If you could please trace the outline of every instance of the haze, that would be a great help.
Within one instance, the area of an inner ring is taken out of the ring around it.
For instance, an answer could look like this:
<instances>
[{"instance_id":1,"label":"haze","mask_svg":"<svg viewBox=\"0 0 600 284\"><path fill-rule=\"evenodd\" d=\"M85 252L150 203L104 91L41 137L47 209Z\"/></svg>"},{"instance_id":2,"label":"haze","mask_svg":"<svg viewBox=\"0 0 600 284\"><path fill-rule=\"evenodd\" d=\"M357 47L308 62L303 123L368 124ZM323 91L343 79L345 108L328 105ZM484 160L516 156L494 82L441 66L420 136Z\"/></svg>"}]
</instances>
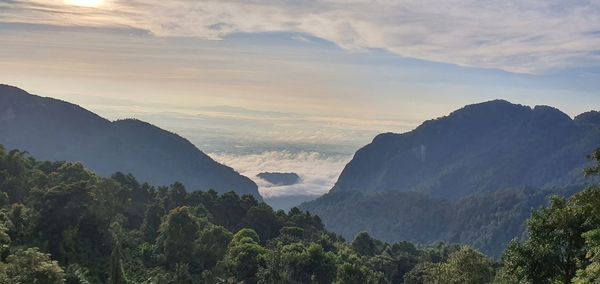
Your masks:
<instances>
[{"instance_id":1,"label":"haze","mask_svg":"<svg viewBox=\"0 0 600 284\"><path fill-rule=\"evenodd\" d=\"M529 105L553 105L573 116L600 105L600 3L589 0L566 4L561 1L475 1L374 1L301 1L42 1L0 0L0 77L3 83L19 86L32 92L77 103L110 119L133 117L142 119L187 137L202 150L251 178L263 171L298 172L303 178L303 183L287 187L269 187L258 182L263 196L316 196L330 189L343 167L357 149L382 132L402 132L412 129L426 119L443 115L466 104L500 98Z\"/></svg>"}]
</instances>

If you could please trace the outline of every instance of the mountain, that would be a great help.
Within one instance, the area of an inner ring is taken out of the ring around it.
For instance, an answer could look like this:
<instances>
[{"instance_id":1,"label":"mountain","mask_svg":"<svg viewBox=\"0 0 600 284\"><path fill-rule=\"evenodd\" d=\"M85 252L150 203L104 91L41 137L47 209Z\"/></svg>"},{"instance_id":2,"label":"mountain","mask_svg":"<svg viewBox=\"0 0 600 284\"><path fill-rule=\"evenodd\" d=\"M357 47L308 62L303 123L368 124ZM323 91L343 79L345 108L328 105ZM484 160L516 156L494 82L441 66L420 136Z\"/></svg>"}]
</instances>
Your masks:
<instances>
[{"instance_id":1,"label":"mountain","mask_svg":"<svg viewBox=\"0 0 600 284\"><path fill-rule=\"evenodd\" d=\"M412 131L401 134L388 133L379 135L368 145L357 151L330 192L316 200L302 204L300 208L319 215L329 229L350 239L364 229L377 238L388 241L409 240L425 243L439 241L461 242L470 244L490 254L501 251L508 241L520 234L523 222L529 215L532 208L542 206L549 195L555 193L567 195L586 186L589 181L583 175L587 155L600 146L600 113L590 112L571 118L560 110L546 106L530 107L497 100L467 106L444 117L427 121ZM503 232L497 240L482 240L490 231ZM511 229L497 225L502 223L511 225ZM476 209L473 204L487 204ZM468 214L456 215L466 211L472 212ZM469 227L469 232L459 229Z\"/></svg>"},{"instance_id":2,"label":"mountain","mask_svg":"<svg viewBox=\"0 0 600 284\"><path fill-rule=\"evenodd\" d=\"M256 184L248 178L241 175L229 167L218 163L202 152L186 139L145 122L133 119L110 121L76 105L55 99L36 96L18 88L0 84L0 143L9 149L22 149L41 159L52 160L81 161L89 168L101 175L108 176L118 171L132 174L145 182L158 185L167 185L179 180L191 190L206 190L212 188L221 193L233 190L239 194L250 194L261 200Z\"/></svg>"}]
</instances>

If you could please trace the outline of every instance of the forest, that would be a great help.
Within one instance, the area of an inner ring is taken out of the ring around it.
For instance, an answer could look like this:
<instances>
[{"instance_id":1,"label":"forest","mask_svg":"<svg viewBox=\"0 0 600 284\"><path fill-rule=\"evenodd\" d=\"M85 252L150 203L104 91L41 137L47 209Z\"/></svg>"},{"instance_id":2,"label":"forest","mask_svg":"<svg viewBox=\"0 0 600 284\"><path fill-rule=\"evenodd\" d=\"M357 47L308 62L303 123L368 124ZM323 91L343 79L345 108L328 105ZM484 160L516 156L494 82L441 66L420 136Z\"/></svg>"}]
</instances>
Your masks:
<instances>
[{"instance_id":1,"label":"forest","mask_svg":"<svg viewBox=\"0 0 600 284\"><path fill-rule=\"evenodd\" d=\"M362 231L349 241L327 231L319 217L295 208L287 212L277 211L250 195L240 196L233 192L219 194L215 191L187 191L183 184L175 183L167 187L141 183L131 174L115 173L109 179L90 172L80 163L38 161L25 152L0 148L0 283L309 283L598 283L600 279L600 187L591 186L567 199L556 196L551 198L550 205L533 212L527 222L527 238L514 239L500 258L492 259L467 246L441 243L423 245L406 242L388 243L377 240ZM600 148L590 155L591 165L582 175L600 176Z\"/></svg>"}]
</instances>

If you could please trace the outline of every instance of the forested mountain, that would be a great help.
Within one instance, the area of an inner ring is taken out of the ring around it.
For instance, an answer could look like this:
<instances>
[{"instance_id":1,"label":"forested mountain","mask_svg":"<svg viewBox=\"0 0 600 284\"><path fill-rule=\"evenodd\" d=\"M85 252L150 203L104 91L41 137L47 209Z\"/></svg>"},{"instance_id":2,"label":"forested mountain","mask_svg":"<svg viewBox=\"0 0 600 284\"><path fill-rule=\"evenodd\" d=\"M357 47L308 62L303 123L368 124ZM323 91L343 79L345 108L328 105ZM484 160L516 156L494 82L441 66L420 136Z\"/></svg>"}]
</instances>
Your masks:
<instances>
[{"instance_id":1,"label":"forested mountain","mask_svg":"<svg viewBox=\"0 0 600 284\"><path fill-rule=\"evenodd\" d=\"M592 186L576 194L568 200L558 197L552 198L551 206L537 210L527 222L528 239L524 241L513 240L498 264L470 247L442 244L422 248L408 242L386 243L373 238L366 232L358 233L350 243L323 229L320 217L293 208L288 214L281 210L276 212L250 195L240 196L232 192L220 195L214 191L188 193L180 182L164 188L139 183L132 175L116 173L109 178L102 178L87 170L79 163L37 161L25 153L15 150L7 152L0 145L0 283L88 284L93 283L125 284L130 283L190 284L201 283L239 283L256 284L304 283L369 284L400 283L415 284L438 283L460 284L499 283L598 283L600 276L600 188ZM592 156L595 162L586 172L594 176L600 175L600 148ZM413 201L422 198L415 194Z\"/></svg>"},{"instance_id":2,"label":"forested mountain","mask_svg":"<svg viewBox=\"0 0 600 284\"><path fill-rule=\"evenodd\" d=\"M178 180L192 190L204 190L213 189L222 193L232 190L240 194L250 194L261 200L256 184L248 178L240 175L231 168L218 163L202 152L187 140L179 136L144 122L132 119L120 120L112 122L80 107L60 100L35 96L15 87L0 84L0 143L9 149L22 149L43 160L62 161L81 161L90 169L103 176L108 176L117 171L131 173L143 181L158 185L168 185Z\"/></svg>"},{"instance_id":3,"label":"forested mountain","mask_svg":"<svg viewBox=\"0 0 600 284\"><path fill-rule=\"evenodd\" d=\"M301 208L322 217L327 229L350 239L359 232L364 231L384 241L395 242L402 240L422 244L431 244L441 241L460 244L467 244L492 257L498 257L514 237L523 237L524 221L531 216L532 210L547 205L550 195L569 196L583 188L573 187L555 191L530 188L520 188L501 190L493 192L477 194L458 200L446 200L432 198L423 193L391 191L373 194L365 194L358 192L341 193L337 192L330 193L314 201L303 204Z\"/></svg>"},{"instance_id":4,"label":"forested mountain","mask_svg":"<svg viewBox=\"0 0 600 284\"><path fill-rule=\"evenodd\" d=\"M513 237L521 235L524 222L532 210L545 204L546 197L555 193L566 197L582 189L593 180L585 179L582 174L587 155L600 145L600 112L588 112L573 119L556 109L544 105L532 108L503 101L492 101L465 107L445 117L425 122L414 130L403 134L383 134L376 137L372 143L360 149L343 171L333 189L327 194L314 201L305 203L299 207L321 216L328 229L349 238L364 229L381 240L391 241L408 240L421 243L444 241L466 243L496 257Z\"/></svg>"},{"instance_id":5,"label":"forested mountain","mask_svg":"<svg viewBox=\"0 0 600 284\"><path fill-rule=\"evenodd\" d=\"M600 113L589 112L573 119L557 109L545 106L528 107L499 100L467 106L452 113L448 116L425 122L414 130L403 134L382 134L376 137L372 143L359 150L341 174L332 191L359 191L365 193L388 191L416 191L425 193L430 196L454 199L470 195L478 192L525 186L544 188L568 186L585 182L581 174L586 156L600 144Z\"/></svg>"},{"instance_id":6,"label":"forested mountain","mask_svg":"<svg viewBox=\"0 0 600 284\"><path fill-rule=\"evenodd\" d=\"M135 283L185 284L198 283L262 283L269 284L292 283L337 283L341 284L420 283L429 277L441 277L451 283L484 283L493 280L495 272L495 263L471 248L440 244L429 247L419 247L407 242L391 244L380 242L361 232L350 244L325 230L318 216L302 212L295 208L286 213L281 210L276 212L250 195L239 196L232 191L221 195L214 191L187 192L182 184L176 183L167 187L157 187L140 183L131 175L116 173L109 178L102 178L87 170L79 163L37 161L26 154L15 150L7 152L0 146L0 283L86 284L91 283L108 283L112 284Z\"/></svg>"}]
</instances>

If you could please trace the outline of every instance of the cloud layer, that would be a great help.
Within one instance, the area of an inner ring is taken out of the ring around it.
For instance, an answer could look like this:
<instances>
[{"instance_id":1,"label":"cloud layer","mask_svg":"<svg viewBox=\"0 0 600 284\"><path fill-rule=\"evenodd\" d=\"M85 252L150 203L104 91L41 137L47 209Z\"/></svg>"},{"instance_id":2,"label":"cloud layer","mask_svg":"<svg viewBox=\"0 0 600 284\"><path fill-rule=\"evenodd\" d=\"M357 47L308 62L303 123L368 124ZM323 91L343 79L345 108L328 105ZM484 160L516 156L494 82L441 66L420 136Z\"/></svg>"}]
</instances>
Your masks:
<instances>
[{"instance_id":1,"label":"cloud layer","mask_svg":"<svg viewBox=\"0 0 600 284\"><path fill-rule=\"evenodd\" d=\"M464 0L433 1L429 0L332 0L308 1L278 0L213 0L197 1L183 0L157 1L105 0L103 5L97 8L67 6L63 0L0 0L0 21L103 27L128 27L148 31L157 36L190 36L208 39L220 39L235 33L290 32L310 35L330 41L347 50L384 49L402 56L469 66L501 69L513 72L538 73L577 66L598 65L600 61L600 2L592 0L565 1L559 0L496 0L492 1Z\"/></svg>"},{"instance_id":2,"label":"cloud layer","mask_svg":"<svg viewBox=\"0 0 600 284\"><path fill-rule=\"evenodd\" d=\"M212 158L233 168L242 174L254 180L259 187L260 193L266 198L302 195L312 196L321 195L329 191L337 179L343 168L349 161L352 156L346 155L327 155L315 152L306 152L306 151L294 153L287 151L268 151L258 154L249 154L245 155L233 154L213 153L209 154ZM295 172L302 178L300 183L288 186L275 186L255 176L262 172Z\"/></svg>"}]
</instances>

